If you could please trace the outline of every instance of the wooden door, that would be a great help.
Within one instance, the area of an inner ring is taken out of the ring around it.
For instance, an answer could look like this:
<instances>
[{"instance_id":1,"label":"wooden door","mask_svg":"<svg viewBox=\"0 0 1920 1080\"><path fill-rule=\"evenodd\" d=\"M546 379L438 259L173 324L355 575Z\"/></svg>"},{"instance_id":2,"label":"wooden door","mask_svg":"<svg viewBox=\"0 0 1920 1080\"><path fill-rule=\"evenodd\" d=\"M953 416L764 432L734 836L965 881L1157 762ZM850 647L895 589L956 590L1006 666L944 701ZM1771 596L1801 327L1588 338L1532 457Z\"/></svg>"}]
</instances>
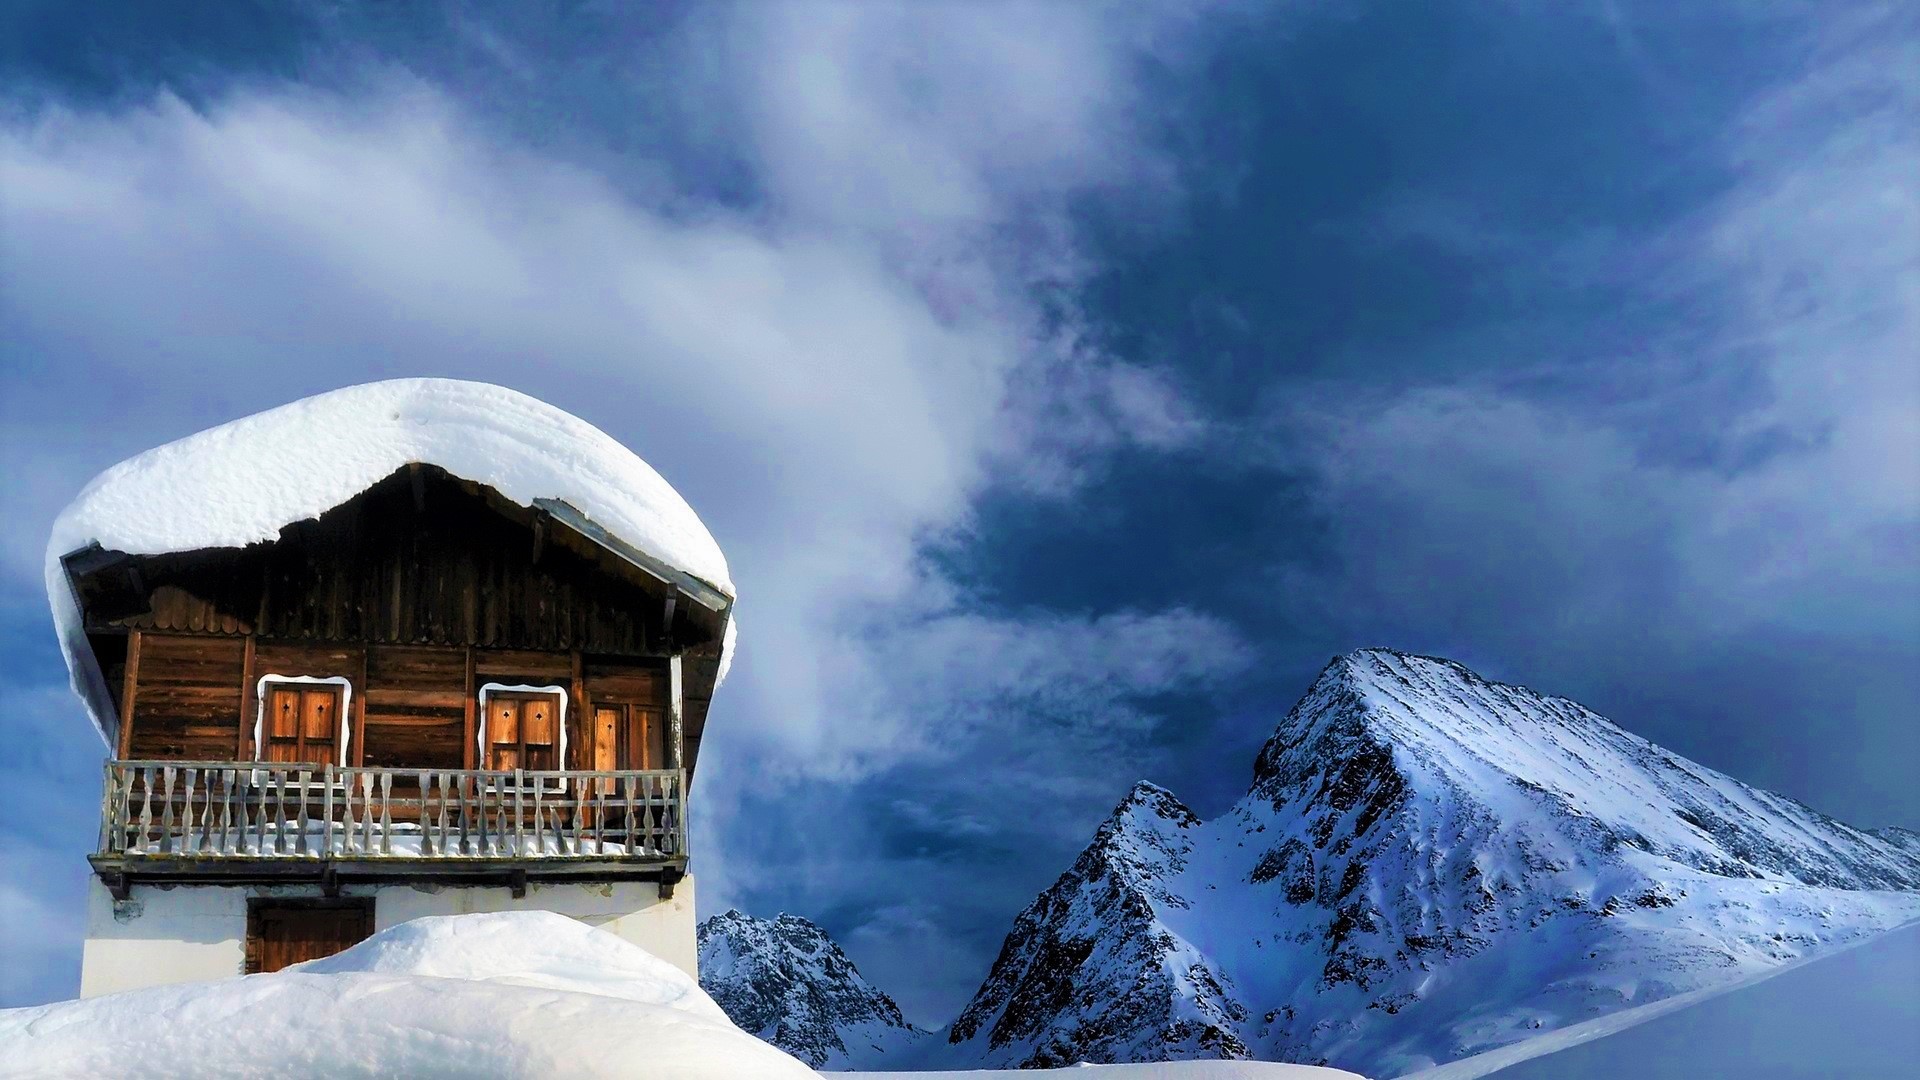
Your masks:
<instances>
[{"instance_id":1,"label":"wooden door","mask_svg":"<svg viewBox=\"0 0 1920 1080\"><path fill-rule=\"evenodd\" d=\"M258 750L260 760L280 762L309 762L322 765L333 763L339 740L341 692L337 685L288 684L270 683L263 728L263 744Z\"/></svg>"},{"instance_id":2,"label":"wooden door","mask_svg":"<svg viewBox=\"0 0 1920 1080\"><path fill-rule=\"evenodd\" d=\"M594 769L647 770L667 768L666 760L664 718L661 710L650 706L622 704L596 705L594 710L593 745Z\"/></svg>"},{"instance_id":3,"label":"wooden door","mask_svg":"<svg viewBox=\"0 0 1920 1080\"><path fill-rule=\"evenodd\" d=\"M247 972L274 972L293 964L333 955L369 937L373 929L373 911L371 901L328 902L323 904L256 901L249 908L249 939L247 943Z\"/></svg>"}]
</instances>

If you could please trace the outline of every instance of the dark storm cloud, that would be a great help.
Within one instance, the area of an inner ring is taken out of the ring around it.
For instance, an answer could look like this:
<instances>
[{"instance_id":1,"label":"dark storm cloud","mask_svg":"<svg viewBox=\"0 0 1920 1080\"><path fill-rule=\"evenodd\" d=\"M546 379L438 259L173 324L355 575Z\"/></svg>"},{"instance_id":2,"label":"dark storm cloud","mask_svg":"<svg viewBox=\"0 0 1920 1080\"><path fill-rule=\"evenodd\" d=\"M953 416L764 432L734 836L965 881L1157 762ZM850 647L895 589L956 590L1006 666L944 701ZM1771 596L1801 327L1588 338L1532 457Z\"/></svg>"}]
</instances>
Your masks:
<instances>
[{"instance_id":1,"label":"dark storm cloud","mask_svg":"<svg viewBox=\"0 0 1920 1080\"><path fill-rule=\"evenodd\" d=\"M1920 824L1901 766L1914 758L1916 562L1915 175L1913 18L1894 7L1387 5L1269 12L861 4L653 9L314 5L78 21L59 6L17 8L4 68L14 93L0 144L0 315L6 327L0 598L14 741L0 776L15 791L86 792L99 755L65 690L38 589L40 548L50 517L94 470L162 440L332 385L397 374L453 374L504 381L587 417L658 465L714 527L742 588L742 668L719 702L701 783L700 902L815 916L921 1021L944 1021L983 974L1013 913L1054 877L1133 780L1150 776L1210 812L1244 789L1253 752L1329 654L1371 644L1423 650L1580 700L1684 753L1866 824ZM0 991L16 1002L68 991L91 794L27 820L13 795L0 808L9 923L45 927Z\"/></svg>"}]
</instances>

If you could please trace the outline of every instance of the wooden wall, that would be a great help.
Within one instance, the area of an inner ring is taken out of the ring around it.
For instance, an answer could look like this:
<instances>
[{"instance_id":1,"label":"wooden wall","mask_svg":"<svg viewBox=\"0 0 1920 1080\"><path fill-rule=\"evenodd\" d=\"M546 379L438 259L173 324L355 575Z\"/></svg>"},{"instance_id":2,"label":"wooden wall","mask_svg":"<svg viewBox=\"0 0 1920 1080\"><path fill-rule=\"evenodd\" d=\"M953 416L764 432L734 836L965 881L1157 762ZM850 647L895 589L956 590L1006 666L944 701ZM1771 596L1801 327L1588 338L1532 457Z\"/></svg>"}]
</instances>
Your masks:
<instances>
[{"instance_id":1,"label":"wooden wall","mask_svg":"<svg viewBox=\"0 0 1920 1080\"><path fill-rule=\"evenodd\" d=\"M252 739L258 678L266 675L346 677L354 691L347 722L353 725L348 763L384 767L451 769L474 767L475 705L478 688L486 683L567 687L568 768L592 767L590 710L593 700L666 708L669 689L664 658L586 656L570 651L486 649L443 646L360 645L238 637L141 632L131 638L128 661L121 670L134 698L133 720L123 738L121 756L138 759L249 760L256 753Z\"/></svg>"},{"instance_id":2,"label":"wooden wall","mask_svg":"<svg viewBox=\"0 0 1920 1080\"><path fill-rule=\"evenodd\" d=\"M410 766L457 769L468 767L472 757L464 750L467 728L467 651L463 648L386 646L369 646L364 687L364 739L362 751L364 765L388 767Z\"/></svg>"},{"instance_id":3,"label":"wooden wall","mask_svg":"<svg viewBox=\"0 0 1920 1080\"><path fill-rule=\"evenodd\" d=\"M130 649L129 664L135 671L136 692L132 725L123 735L123 748L127 757L193 760L225 760L235 757L242 710L242 689L245 642L232 638L143 635L137 646L137 658Z\"/></svg>"}]
</instances>

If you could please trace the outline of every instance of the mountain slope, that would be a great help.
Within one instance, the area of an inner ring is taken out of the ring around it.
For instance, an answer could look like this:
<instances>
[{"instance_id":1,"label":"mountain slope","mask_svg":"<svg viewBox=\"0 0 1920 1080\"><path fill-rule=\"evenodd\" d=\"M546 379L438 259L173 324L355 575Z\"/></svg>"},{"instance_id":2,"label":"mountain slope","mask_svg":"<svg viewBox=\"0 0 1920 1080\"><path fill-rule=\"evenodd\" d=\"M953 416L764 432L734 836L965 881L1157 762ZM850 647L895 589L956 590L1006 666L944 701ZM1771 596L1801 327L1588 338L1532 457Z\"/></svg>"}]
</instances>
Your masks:
<instances>
[{"instance_id":1,"label":"mountain slope","mask_svg":"<svg viewBox=\"0 0 1920 1080\"><path fill-rule=\"evenodd\" d=\"M898 1064L903 1052L922 1041L926 1034L910 1026L893 1000L867 982L840 948L813 922L791 914L764 921L732 910L705 920L697 929L700 984L736 1024L818 1069L876 1068Z\"/></svg>"},{"instance_id":2,"label":"mountain slope","mask_svg":"<svg viewBox=\"0 0 1920 1080\"><path fill-rule=\"evenodd\" d=\"M1487 681L1449 661L1369 649L1333 661L1260 752L1250 793L1221 817L1203 822L1166 791L1143 784L1126 798L1069 871L1021 914L985 983L949 1032L955 1059L989 1065L1239 1056L1322 1063L1383 1077L1458 1058L1615 1010L1727 981L1920 916L1920 856L1909 834L1864 832L1665 752L1571 701Z\"/></svg>"}]
</instances>

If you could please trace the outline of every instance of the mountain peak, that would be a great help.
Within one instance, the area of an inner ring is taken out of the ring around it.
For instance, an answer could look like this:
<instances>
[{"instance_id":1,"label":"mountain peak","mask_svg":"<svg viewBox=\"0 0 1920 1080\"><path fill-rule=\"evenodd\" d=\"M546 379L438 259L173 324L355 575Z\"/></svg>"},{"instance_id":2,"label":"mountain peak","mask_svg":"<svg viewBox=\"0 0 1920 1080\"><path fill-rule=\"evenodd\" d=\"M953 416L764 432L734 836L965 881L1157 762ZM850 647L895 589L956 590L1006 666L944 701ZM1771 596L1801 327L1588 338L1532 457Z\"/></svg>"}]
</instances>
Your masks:
<instances>
[{"instance_id":1,"label":"mountain peak","mask_svg":"<svg viewBox=\"0 0 1920 1080\"><path fill-rule=\"evenodd\" d=\"M701 922L697 932L701 984L735 1023L816 1067L880 1067L923 1034L909 1025L895 1002L865 979L844 952L821 927L806 918L784 912L768 921L732 909Z\"/></svg>"},{"instance_id":2,"label":"mountain peak","mask_svg":"<svg viewBox=\"0 0 1920 1080\"><path fill-rule=\"evenodd\" d=\"M1920 913L1920 835L1897 829L1866 833L1664 751L1571 700L1485 679L1453 660L1365 648L1332 659L1259 754L1252 791L1224 815L1203 821L1164 788L1142 782L1123 798L1070 869L1019 915L981 989L949 1030L956 1064L1002 1066L1249 1056L1338 1066L1373 1075L1399 1075L1641 1002L1723 983L1895 925Z\"/></svg>"}]
</instances>

